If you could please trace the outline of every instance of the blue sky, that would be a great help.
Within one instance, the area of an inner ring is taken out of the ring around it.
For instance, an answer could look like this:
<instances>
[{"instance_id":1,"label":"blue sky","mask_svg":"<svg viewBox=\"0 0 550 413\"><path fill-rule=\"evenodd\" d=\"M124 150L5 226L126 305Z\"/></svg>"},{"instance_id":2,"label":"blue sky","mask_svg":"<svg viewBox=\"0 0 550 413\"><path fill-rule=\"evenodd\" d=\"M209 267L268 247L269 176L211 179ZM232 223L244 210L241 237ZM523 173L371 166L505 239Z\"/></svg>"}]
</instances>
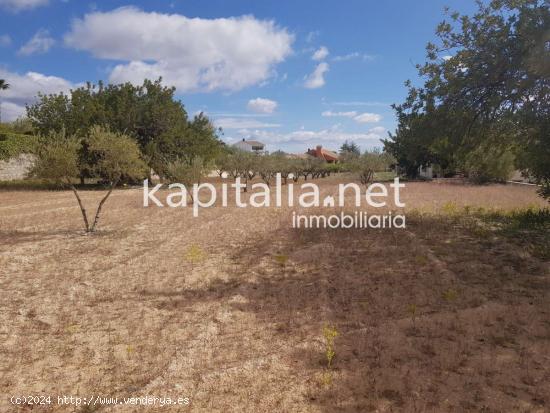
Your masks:
<instances>
[{"instance_id":1,"label":"blue sky","mask_svg":"<svg viewBox=\"0 0 550 413\"><path fill-rule=\"evenodd\" d=\"M203 110L224 130L223 139L230 142L243 138L254 138L265 142L270 150L281 149L292 152L301 152L318 144L337 150L345 139L355 140L363 148L380 146L379 139L395 128L395 118L389 104L402 101L406 92L403 81L416 78L415 64L424 62L426 42L434 39L435 26L444 18L443 7L469 13L475 9L474 1L426 0L415 2L405 0L371 1L364 0L336 1L254 1L202 0L146 1L0 0L0 78L6 78L13 88L2 93L2 118L9 121L20 115L39 90L51 93L68 89L85 81L140 82L144 77L155 78L162 75L166 83L176 85L177 93L190 115Z\"/></svg>"}]
</instances>

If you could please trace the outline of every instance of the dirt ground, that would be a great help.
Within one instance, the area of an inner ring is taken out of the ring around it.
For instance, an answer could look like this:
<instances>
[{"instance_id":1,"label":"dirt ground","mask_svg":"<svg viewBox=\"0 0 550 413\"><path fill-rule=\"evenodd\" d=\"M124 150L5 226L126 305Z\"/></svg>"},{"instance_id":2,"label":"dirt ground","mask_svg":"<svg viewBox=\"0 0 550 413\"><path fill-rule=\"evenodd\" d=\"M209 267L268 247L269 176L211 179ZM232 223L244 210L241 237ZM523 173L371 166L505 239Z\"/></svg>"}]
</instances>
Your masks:
<instances>
[{"instance_id":1,"label":"dirt ground","mask_svg":"<svg viewBox=\"0 0 550 413\"><path fill-rule=\"evenodd\" d=\"M546 205L529 186L497 185L478 187L453 184L412 182L403 191L407 229L292 229L290 208L242 208L218 206L201 210L198 219L193 217L189 208L142 207L142 190L116 190L106 205L98 234L83 236L80 212L71 192L23 191L0 192L0 412L38 411L81 412L369 412L550 412L550 272L545 247L531 241L528 235L507 236L491 228L465 224L453 215L464 206L496 208L542 207ZM189 397L189 406L138 406L97 403L98 397L141 397ZM52 405L16 406L10 403L10 396L51 395ZM95 398L96 406L58 405L57 395ZM335 355L329 368L324 328L329 327L337 332L332 349ZM323 195L336 193L337 178L320 179ZM85 191L83 201L90 206L101 198L102 192Z\"/></svg>"}]
</instances>

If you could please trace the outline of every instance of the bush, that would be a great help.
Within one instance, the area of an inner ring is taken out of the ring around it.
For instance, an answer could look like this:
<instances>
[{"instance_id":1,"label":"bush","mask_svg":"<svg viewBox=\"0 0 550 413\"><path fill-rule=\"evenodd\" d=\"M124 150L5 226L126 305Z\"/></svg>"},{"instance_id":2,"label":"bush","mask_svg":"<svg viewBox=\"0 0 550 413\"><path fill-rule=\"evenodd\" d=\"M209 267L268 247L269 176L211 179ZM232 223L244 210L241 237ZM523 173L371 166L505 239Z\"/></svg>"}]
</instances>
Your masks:
<instances>
[{"instance_id":1,"label":"bush","mask_svg":"<svg viewBox=\"0 0 550 413\"><path fill-rule=\"evenodd\" d=\"M38 143L38 138L34 136L16 133L7 128L3 125L1 125L0 132L0 160L6 160L24 153L33 153L36 151Z\"/></svg>"},{"instance_id":2,"label":"bush","mask_svg":"<svg viewBox=\"0 0 550 413\"><path fill-rule=\"evenodd\" d=\"M509 179L514 170L514 156L510 149L501 149L495 146L491 147L484 145L477 148L466 155L464 165L465 174L471 182L478 184L486 183L491 181L504 182Z\"/></svg>"}]
</instances>

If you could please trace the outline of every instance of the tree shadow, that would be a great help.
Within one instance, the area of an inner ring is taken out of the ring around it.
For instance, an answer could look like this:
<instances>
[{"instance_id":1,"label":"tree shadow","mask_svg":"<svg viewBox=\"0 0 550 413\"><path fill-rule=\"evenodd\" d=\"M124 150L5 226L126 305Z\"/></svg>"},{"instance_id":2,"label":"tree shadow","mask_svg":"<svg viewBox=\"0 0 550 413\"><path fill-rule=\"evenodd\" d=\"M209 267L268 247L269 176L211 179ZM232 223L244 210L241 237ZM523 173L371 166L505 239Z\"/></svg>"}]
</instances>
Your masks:
<instances>
[{"instance_id":1,"label":"tree shadow","mask_svg":"<svg viewBox=\"0 0 550 413\"><path fill-rule=\"evenodd\" d=\"M231 251L226 270L230 279L213 281L205 288L176 291L141 291L160 309L191 311L196 304L224 301L236 312L252 313L259 330L267 331L273 342L281 344L283 360L292 373L308 384L305 398L324 412L407 411L464 409L482 406L481 396L465 389L484 378L475 359L495 350L481 344L489 332L516 325L520 320L495 315L490 327L479 325L483 321L467 318L468 311L476 311L487 301L509 304L508 295L494 295L499 267L496 261L502 252L496 248L480 255L478 246L452 225L445 227L454 238L461 239L459 247L441 242L449 233L432 238L430 231L435 222L414 221L408 230L417 238L412 238L399 229L378 230L368 229L278 229L261 238L249 240L237 250ZM339 333L335 341L335 357L331 368L327 366L323 326L331 326ZM440 271L426 255L436 247L449 271L457 274L457 279L450 281L443 278ZM470 275L455 263L462 254L479 263L483 271ZM538 299L535 304L540 311L549 288L547 282L542 290L516 282ZM502 371L491 371L496 387L513 388ZM525 394L535 394L534 386L522 384ZM476 371L473 377L464 374L461 369ZM514 303L530 297L514 297Z\"/></svg>"}]
</instances>

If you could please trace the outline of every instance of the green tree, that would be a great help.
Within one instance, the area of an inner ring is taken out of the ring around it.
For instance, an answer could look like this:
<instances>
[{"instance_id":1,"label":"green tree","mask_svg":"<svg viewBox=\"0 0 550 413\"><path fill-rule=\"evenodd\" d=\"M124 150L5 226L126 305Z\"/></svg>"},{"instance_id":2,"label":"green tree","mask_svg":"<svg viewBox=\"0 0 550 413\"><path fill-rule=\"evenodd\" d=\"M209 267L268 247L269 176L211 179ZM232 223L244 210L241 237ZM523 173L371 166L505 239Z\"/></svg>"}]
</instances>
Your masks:
<instances>
[{"instance_id":1,"label":"green tree","mask_svg":"<svg viewBox=\"0 0 550 413\"><path fill-rule=\"evenodd\" d=\"M370 151L366 150L364 154L354 160L351 164L352 171L356 173L360 182L365 185L369 185L374 179L376 172L383 172L388 170L395 161L395 159L389 154L376 149Z\"/></svg>"},{"instance_id":2,"label":"green tree","mask_svg":"<svg viewBox=\"0 0 550 413\"><path fill-rule=\"evenodd\" d=\"M217 135L220 129L216 129L208 118L201 113L193 118L193 120L184 124L171 128L157 137L146 146L145 153L151 161L151 165L156 172L162 175L166 173L165 167L167 163L179 160L189 163L191 163L195 157L200 157L205 163L211 163L215 161L222 151L223 146Z\"/></svg>"},{"instance_id":3,"label":"green tree","mask_svg":"<svg viewBox=\"0 0 550 413\"><path fill-rule=\"evenodd\" d=\"M94 232L97 227L102 209L109 196L120 181L125 177L135 179L145 176L146 169L136 142L130 137L95 126L91 130L86 141L89 151L96 160L92 168L94 175L107 182L107 192L100 201L91 224L86 210L74 182L80 175L80 160L78 154L83 144L83 140L71 135L67 135L64 131L51 133L48 137L42 140L40 147L37 151L37 158L34 166L30 174L56 183L72 190L80 208L87 233Z\"/></svg>"},{"instance_id":4,"label":"green tree","mask_svg":"<svg viewBox=\"0 0 550 413\"><path fill-rule=\"evenodd\" d=\"M492 145L489 146L481 145L468 153L465 158L464 168L471 180L476 183L481 184L494 180L504 182L509 179L514 169L514 157L513 153L510 149Z\"/></svg>"},{"instance_id":5,"label":"green tree","mask_svg":"<svg viewBox=\"0 0 550 413\"><path fill-rule=\"evenodd\" d=\"M108 127L112 131L122 133L135 138L142 148L156 137L173 128L187 125L187 114L181 102L174 99L175 88L163 86L161 79L155 81L145 80L141 86L135 86L130 83L105 85L100 81L97 86L89 82L84 86L72 90L67 94L62 93L46 95L40 94L37 102L27 106L27 114L36 129L40 134L44 135L53 131L60 132L63 128L68 135L86 135L92 126L97 125Z\"/></svg>"},{"instance_id":6,"label":"green tree","mask_svg":"<svg viewBox=\"0 0 550 413\"><path fill-rule=\"evenodd\" d=\"M449 20L443 21L437 28L437 44L430 43L427 47L427 63L418 66L419 73L425 80L422 87L413 87L408 83L409 93L404 103L394 106L398 117L397 132L384 142L387 150L395 156L401 166L411 175L419 165L435 161L445 168L468 172L467 163L471 165L472 153L482 154L477 148L496 146L511 153L516 160L516 166L533 176L546 188L550 187L550 136L549 132L550 95L550 9L546 0L493 0L487 3L478 2L478 11L472 16L449 13Z\"/></svg>"},{"instance_id":7,"label":"green tree","mask_svg":"<svg viewBox=\"0 0 550 413\"><path fill-rule=\"evenodd\" d=\"M199 157L197 157L190 161L183 159L176 159L167 163L166 168L167 179L172 183L183 184L186 189L192 188L194 184L200 184L208 169L203 159ZM187 194L193 202L193 196L191 191L187 190Z\"/></svg>"},{"instance_id":8,"label":"green tree","mask_svg":"<svg viewBox=\"0 0 550 413\"><path fill-rule=\"evenodd\" d=\"M360 151L359 147L355 142L346 140L341 146L340 149L340 154L351 154L360 155Z\"/></svg>"},{"instance_id":9,"label":"green tree","mask_svg":"<svg viewBox=\"0 0 550 413\"><path fill-rule=\"evenodd\" d=\"M240 175L239 166L237 154L239 150L233 147L225 146L220 149L220 151L216 157L214 162L218 173L221 177L224 172L235 179Z\"/></svg>"},{"instance_id":10,"label":"green tree","mask_svg":"<svg viewBox=\"0 0 550 413\"><path fill-rule=\"evenodd\" d=\"M214 158L221 145L216 130L207 117L201 114L189 120L183 105L180 101L175 99L175 88L164 86L161 79L154 81L146 80L139 87L128 83L112 85L105 85L100 81L97 86L90 83L64 94L39 95L38 102L27 107L27 114L38 133L47 136L52 132L60 132L65 129L67 135L86 136L93 125L100 125L108 128L113 132L120 133L135 139L141 149L147 156L148 163L161 174L166 163L181 157L191 160L198 155L208 161ZM92 164L92 159L85 146L80 153L81 162ZM90 171L84 169L81 178L88 177Z\"/></svg>"},{"instance_id":11,"label":"green tree","mask_svg":"<svg viewBox=\"0 0 550 413\"><path fill-rule=\"evenodd\" d=\"M361 155L360 148L355 142L346 140L341 146L339 151L340 155L340 160L343 164L348 165Z\"/></svg>"}]
</instances>

